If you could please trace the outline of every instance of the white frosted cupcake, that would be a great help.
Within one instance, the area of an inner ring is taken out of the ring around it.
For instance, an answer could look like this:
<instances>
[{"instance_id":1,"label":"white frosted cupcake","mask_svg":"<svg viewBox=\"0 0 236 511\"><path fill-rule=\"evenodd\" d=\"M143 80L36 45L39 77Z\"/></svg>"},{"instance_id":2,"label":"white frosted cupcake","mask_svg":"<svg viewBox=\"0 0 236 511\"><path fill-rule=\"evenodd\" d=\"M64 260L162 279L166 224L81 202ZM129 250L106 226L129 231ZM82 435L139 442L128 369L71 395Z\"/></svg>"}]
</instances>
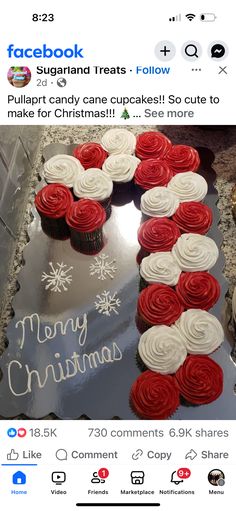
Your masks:
<instances>
[{"instance_id":1,"label":"white frosted cupcake","mask_svg":"<svg viewBox=\"0 0 236 511\"><path fill-rule=\"evenodd\" d=\"M155 187L146 191L141 197L141 210L145 218L146 219L152 217L162 218L163 217L171 217L176 211L179 205L179 200L177 196L172 192L165 187Z\"/></svg>"},{"instance_id":2,"label":"white frosted cupcake","mask_svg":"<svg viewBox=\"0 0 236 511\"><path fill-rule=\"evenodd\" d=\"M215 264L217 260L219 255L219 251L217 246L213 239L203 235L197 234L187 234L185 233L180 236L175 244L172 249L172 254L180 268L184 271L189 272L206 271L212 268Z\"/></svg>"},{"instance_id":3,"label":"white frosted cupcake","mask_svg":"<svg viewBox=\"0 0 236 511\"><path fill-rule=\"evenodd\" d=\"M101 144L104 149L110 154L134 154L136 145L136 139L135 135L126 129L122 128L114 128L107 131L103 136L101 140Z\"/></svg>"},{"instance_id":4,"label":"white frosted cupcake","mask_svg":"<svg viewBox=\"0 0 236 511\"><path fill-rule=\"evenodd\" d=\"M187 352L194 355L198 354L203 355L207 355L215 351L220 346L224 339L224 334L222 326L218 319L213 315L204 310L198 309L189 309L181 315L175 324L174 328L177 328L185 342Z\"/></svg>"},{"instance_id":5,"label":"white frosted cupcake","mask_svg":"<svg viewBox=\"0 0 236 511\"><path fill-rule=\"evenodd\" d=\"M181 273L181 270L173 256L170 252L156 252L158 253L153 253L148 256L143 258L140 267L140 291L144 288L151 284L159 283L168 285L173 287L178 283L179 277Z\"/></svg>"},{"instance_id":6,"label":"white frosted cupcake","mask_svg":"<svg viewBox=\"0 0 236 511\"><path fill-rule=\"evenodd\" d=\"M140 162L138 158L129 154L115 154L108 157L105 161L102 167L103 172L110 176L114 184L114 191L123 193L131 191L133 188L133 178L137 167Z\"/></svg>"},{"instance_id":7,"label":"white frosted cupcake","mask_svg":"<svg viewBox=\"0 0 236 511\"><path fill-rule=\"evenodd\" d=\"M73 188L74 182L83 171L84 173L84 169L80 162L74 157L69 155L64 154L60 154L54 156L44 163L42 175L48 184L57 183L65 185L69 188Z\"/></svg>"},{"instance_id":8,"label":"white frosted cupcake","mask_svg":"<svg viewBox=\"0 0 236 511\"><path fill-rule=\"evenodd\" d=\"M87 170L77 178L74 184L73 190L74 194L77 198L92 199L100 203L104 208L106 212L107 220L111 213L111 197L113 189L113 184L112 180L109 175L105 173L100 169L92 168Z\"/></svg>"},{"instance_id":9,"label":"white frosted cupcake","mask_svg":"<svg viewBox=\"0 0 236 511\"><path fill-rule=\"evenodd\" d=\"M183 363L187 355L187 350L180 331L175 328L163 325L159 326L154 326L147 330L140 338L138 349L139 356L147 368L161 374L172 374L176 372Z\"/></svg>"},{"instance_id":10,"label":"white frosted cupcake","mask_svg":"<svg viewBox=\"0 0 236 511\"><path fill-rule=\"evenodd\" d=\"M192 172L186 172L182 173L177 173L169 182L167 186L168 190L172 191L178 197L180 202L192 202L190 201L198 202L202 201L207 194L208 190L208 185L205 179L200 175L196 173Z\"/></svg>"}]
</instances>

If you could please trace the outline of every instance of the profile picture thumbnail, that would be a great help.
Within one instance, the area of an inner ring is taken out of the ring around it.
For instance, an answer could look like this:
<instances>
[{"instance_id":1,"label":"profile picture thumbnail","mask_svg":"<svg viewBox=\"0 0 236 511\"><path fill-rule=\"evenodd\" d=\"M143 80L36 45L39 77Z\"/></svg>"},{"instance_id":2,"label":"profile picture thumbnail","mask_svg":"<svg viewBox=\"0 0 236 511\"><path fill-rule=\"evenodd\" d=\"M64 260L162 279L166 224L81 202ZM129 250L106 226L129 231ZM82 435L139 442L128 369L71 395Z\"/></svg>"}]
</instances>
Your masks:
<instances>
[{"instance_id":1,"label":"profile picture thumbnail","mask_svg":"<svg viewBox=\"0 0 236 511\"><path fill-rule=\"evenodd\" d=\"M211 485L216 486L224 486L225 482L225 476L221 469L214 469L210 471L208 475L208 480Z\"/></svg>"},{"instance_id":2,"label":"profile picture thumbnail","mask_svg":"<svg viewBox=\"0 0 236 511\"><path fill-rule=\"evenodd\" d=\"M9 68L7 75L8 80L11 84L13 86L18 88L25 87L30 82L31 78L31 73L29 68L25 66L13 66Z\"/></svg>"}]
</instances>

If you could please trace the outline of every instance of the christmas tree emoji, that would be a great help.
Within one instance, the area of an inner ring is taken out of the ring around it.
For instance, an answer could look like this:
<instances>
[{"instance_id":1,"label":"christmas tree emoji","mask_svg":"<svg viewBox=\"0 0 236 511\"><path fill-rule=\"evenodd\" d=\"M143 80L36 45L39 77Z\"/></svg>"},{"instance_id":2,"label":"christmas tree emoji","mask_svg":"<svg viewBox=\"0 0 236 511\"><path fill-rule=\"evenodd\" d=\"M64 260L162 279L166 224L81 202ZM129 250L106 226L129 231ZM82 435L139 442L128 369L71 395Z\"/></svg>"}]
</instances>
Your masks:
<instances>
[{"instance_id":1,"label":"christmas tree emoji","mask_svg":"<svg viewBox=\"0 0 236 511\"><path fill-rule=\"evenodd\" d=\"M121 118L124 118L122 119L126 120L130 118L130 116L127 109L125 108L122 113Z\"/></svg>"}]
</instances>

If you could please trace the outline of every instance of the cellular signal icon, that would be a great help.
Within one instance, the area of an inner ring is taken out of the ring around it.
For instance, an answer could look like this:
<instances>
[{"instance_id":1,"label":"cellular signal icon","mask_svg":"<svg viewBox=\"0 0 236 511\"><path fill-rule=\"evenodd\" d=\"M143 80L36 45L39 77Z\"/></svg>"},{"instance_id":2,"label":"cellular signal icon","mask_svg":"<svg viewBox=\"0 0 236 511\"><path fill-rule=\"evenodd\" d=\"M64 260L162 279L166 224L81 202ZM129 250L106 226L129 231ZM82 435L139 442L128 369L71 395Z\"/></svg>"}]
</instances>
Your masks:
<instances>
[{"instance_id":1,"label":"cellular signal icon","mask_svg":"<svg viewBox=\"0 0 236 511\"><path fill-rule=\"evenodd\" d=\"M181 14L179 14L175 16L170 18L169 19L170 22L179 21L181 21Z\"/></svg>"}]
</instances>

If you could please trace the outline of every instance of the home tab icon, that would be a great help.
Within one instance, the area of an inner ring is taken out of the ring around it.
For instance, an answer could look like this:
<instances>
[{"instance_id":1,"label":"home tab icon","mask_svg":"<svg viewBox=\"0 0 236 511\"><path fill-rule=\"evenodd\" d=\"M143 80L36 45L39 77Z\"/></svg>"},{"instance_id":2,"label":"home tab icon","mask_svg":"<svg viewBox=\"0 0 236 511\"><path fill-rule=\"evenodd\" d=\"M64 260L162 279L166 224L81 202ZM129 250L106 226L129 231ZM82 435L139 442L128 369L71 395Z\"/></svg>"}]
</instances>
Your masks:
<instances>
[{"instance_id":1,"label":"home tab icon","mask_svg":"<svg viewBox=\"0 0 236 511\"><path fill-rule=\"evenodd\" d=\"M13 474L12 480L13 484L18 485L22 485L26 484L26 476L23 472L19 471L17 471L17 472Z\"/></svg>"}]
</instances>

